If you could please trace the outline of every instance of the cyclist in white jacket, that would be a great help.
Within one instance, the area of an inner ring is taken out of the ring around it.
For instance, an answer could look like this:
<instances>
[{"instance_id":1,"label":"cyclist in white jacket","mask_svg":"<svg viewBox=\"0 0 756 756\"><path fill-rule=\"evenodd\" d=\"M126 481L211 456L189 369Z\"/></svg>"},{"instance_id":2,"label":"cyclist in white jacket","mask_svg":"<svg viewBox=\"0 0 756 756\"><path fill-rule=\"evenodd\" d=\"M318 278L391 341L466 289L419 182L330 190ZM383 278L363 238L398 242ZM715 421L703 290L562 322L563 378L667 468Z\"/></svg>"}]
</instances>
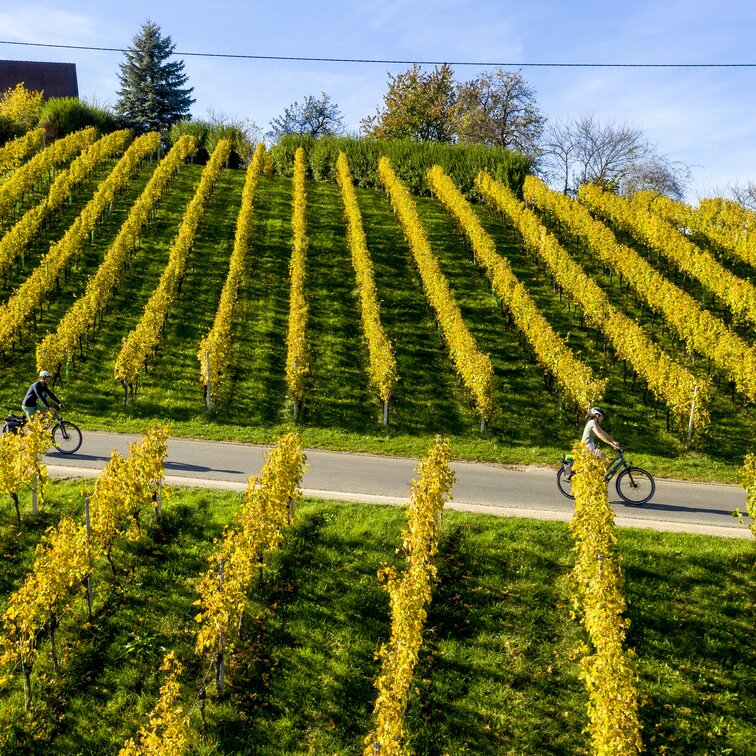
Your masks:
<instances>
[{"instance_id":1,"label":"cyclist in white jacket","mask_svg":"<svg viewBox=\"0 0 756 756\"><path fill-rule=\"evenodd\" d=\"M607 456L595 445L598 438L616 450L621 450L621 445L610 436L600 425L605 416L604 410L599 407L591 407L586 416L586 423L583 430L582 441L594 455L598 456L608 461Z\"/></svg>"}]
</instances>

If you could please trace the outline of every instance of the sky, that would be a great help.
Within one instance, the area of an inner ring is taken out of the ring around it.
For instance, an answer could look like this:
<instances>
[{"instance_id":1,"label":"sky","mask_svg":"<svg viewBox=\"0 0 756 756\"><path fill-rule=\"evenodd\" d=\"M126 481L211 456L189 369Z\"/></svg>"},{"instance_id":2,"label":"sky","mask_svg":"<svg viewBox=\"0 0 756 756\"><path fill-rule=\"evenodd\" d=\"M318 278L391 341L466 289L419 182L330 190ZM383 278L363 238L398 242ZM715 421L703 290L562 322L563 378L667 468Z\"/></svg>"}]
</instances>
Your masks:
<instances>
[{"instance_id":1,"label":"sky","mask_svg":"<svg viewBox=\"0 0 756 756\"><path fill-rule=\"evenodd\" d=\"M687 200L726 193L728 186L756 179L756 68L611 68L533 67L537 63L577 63L756 64L756 4L751 0L654 0L583 2L483 0L342 0L335 2L207 0L203 2L164 0L160 2L93 0L17 3L0 0L0 59L75 62L81 98L115 105L123 53L13 45L8 42L126 48L147 19L156 22L176 46L177 57L190 52L247 55L502 63L510 70L519 70L536 92L539 107L546 119L567 121L591 114L600 121L640 127L659 153L689 166L692 177ZM388 75L406 70L410 65L253 60L184 56L185 69L196 101L191 110L195 117L206 117L209 111L251 121L267 132L271 120L294 102L325 91L340 108L348 131L357 133L361 119L376 112L387 89ZM482 65L454 66L457 81L470 80L488 68Z\"/></svg>"}]
</instances>

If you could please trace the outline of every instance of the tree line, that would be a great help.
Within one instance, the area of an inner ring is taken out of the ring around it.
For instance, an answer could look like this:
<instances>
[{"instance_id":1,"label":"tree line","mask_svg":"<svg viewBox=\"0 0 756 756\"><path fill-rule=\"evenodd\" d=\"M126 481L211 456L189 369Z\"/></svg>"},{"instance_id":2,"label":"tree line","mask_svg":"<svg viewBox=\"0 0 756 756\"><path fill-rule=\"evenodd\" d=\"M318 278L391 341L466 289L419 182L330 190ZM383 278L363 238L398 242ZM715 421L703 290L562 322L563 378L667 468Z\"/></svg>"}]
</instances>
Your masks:
<instances>
[{"instance_id":1,"label":"tree line","mask_svg":"<svg viewBox=\"0 0 756 756\"><path fill-rule=\"evenodd\" d=\"M623 123L601 122L591 115L583 115L572 121L549 121L540 110L535 90L519 71L487 70L468 80L456 82L453 68L446 63L427 71L415 63L409 70L388 75L386 92L375 113L360 120L360 136L378 140L396 139L500 147L525 155L531 168L567 194L574 194L583 183L597 183L605 189L629 196L640 190L651 190L680 199L690 178L688 167L659 153L639 128ZM175 45L156 23L147 20L134 37L120 65L118 99L113 110L67 97L42 103L42 93L30 93L21 86L0 96L0 143L34 126L44 125L52 138L91 124L104 131L126 126L139 133L158 130L172 143L186 132L194 136L200 146L199 159L207 158L221 138L232 142L231 166L247 165L257 142L264 138L273 143L290 134L316 137L345 135L347 131L340 108L325 91L292 103L272 121L266 134L249 119L236 119L210 111L206 119L191 119L190 108L194 101L182 60L173 60Z\"/></svg>"}]
</instances>

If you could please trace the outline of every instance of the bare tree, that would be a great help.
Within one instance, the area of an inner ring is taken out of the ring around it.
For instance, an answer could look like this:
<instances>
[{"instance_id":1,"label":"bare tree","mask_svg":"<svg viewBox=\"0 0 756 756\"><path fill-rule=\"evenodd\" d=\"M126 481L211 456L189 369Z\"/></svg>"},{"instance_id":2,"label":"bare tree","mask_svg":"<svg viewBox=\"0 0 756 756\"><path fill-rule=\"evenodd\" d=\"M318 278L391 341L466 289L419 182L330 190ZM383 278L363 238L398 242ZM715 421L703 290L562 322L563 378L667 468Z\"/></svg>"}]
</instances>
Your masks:
<instances>
[{"instance_id":1,"label":"bare tree","mask_svg":"<svg viewBox=\"0 0 756 756\"><path fill-rule=\"evenodd\" d=\"M559 121L552 121L547 124L544 130L540 147L540 156L541 170L549 179L554 178L558 180L564 194L568 194L570 187L570 179L576 162L578 158L578 143L571 124Z\"/></svg>"},{"instance_id":2,"label":"bare tree","mask_svg":"<svg viewBox=\"0 0 756 756\"><path fill-rule=\"evenodd\" d=\"M624 124L618 125L613 122L602 124L591 115L584 115L574 123L574 133L578 148L579 161L582 169L579 183L595 182L609 185L613 183L618 183L621 176L630 166L649 157L653 151L651 147L645 140L641 129Z\"/></svg>"},{"instance_id":3,"label":"bare tree","mask_svg":"<svg viewBox=\"0 0 756 756\"><path fill-rule=\"evenodd\" d=\"M678 200L684 197L687 184L690 182L690 168L680 161L672 161L665 156L653 154L645 159L631 164L624 170L619 179L619 191L623 196L630 197L638 191L647 190L656 192Z\"/></svg>"},{"instance_id":4,"label":"bare tree","mask_svg":"<svg viewBox=\"0 0 756 756\"><path fill-rule=\"evenodd\" d=\"M545 120L537 105L535 89L527 83L520 72L508 72L500 68L492 72L486 72L476 78L456 86L456 132L460 142L477 143L514 149L533 157L537 154L539 140L543 131Z\"/></svg>"},{"instance_id":5,"label":"bare tree","mask_svg":"<svg viewBox=\"0 0 756 756\"><path fill-rule=\"evenodd\" d=\"M749 181L744 186L736 183L729 186L728 189L734 200L748 209L756 212L756 183Z\"/></svg>"},{"instance_id":6,"label":"bare tree","mask_svg":"<svg viewBox=\"0 0 756 756\"><path fill-rule=\"evenodd\" d=\"M271 131L266 135L276 140L284 134L301 134L315 137L319 136L341 134L344 130L343 117L337 104L331 102L330 98L325 92L321 92L320 98L309 95L302 104L296 101L290 106L285 109L283 114L271 121Z\"/></svg>"},{"instance_id":7,"label":"bare tree","mask_svg":"<svg viewBox=\"0 0 756 756\"><path fill-rule=\"evenodd\" d=\"M646 139L641 129L625 124L618 125L613 122L603 124L590 115L585 115L573 123L556 122L548 125L541 143L541 168L548 178L558 178L560 186L567 194L583 183L594 182L627 196L642 189L649 189L672 197L681 198L690 179L689 167L659 154Z\"/></svg>"}]
</instances>

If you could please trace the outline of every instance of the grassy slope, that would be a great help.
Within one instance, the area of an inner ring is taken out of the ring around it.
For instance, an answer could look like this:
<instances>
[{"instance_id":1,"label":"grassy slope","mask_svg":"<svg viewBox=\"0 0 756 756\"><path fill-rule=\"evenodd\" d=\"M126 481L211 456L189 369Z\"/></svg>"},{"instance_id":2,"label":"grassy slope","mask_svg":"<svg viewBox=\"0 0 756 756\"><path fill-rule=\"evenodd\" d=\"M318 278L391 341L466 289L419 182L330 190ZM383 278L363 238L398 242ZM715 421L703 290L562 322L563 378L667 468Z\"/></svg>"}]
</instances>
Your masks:
<instances>
[{"instance_id":1,"label":"grassy slope","mask_svg":"<svg viewBox=\"0 0 756 756\"><path fill-rule=\"evenodd\" d=\"M447 513L441 530L439 572L408 712L410 742L418 754L578 753L587 750L585 699L577 665L584 634L570 614L567 576L571 563L569 535L565 524ZM196 742L196 754L358 753L369 726L377 667L373 653L388 634L388 599L375 574L383 564L402 564L397 552L405 516L399 509L305 500L281 551L271 558L253 594L239 647L228 668L229 692L221 701L208 689L206 742ZM239 494L179 489L168 499L160 528L148 517L142 539L123 546L116 555L117 579L104 564L95 573L95 619L89 626L83 601L65 618L57 635L62 673L55 675L44 650L34 670L34 707L26 717L18 675L0 690L0 752L112 754L149 715L161 681L157 669L165 649L174 649L186 665L182 691L196 729L201 726L195 697L204 675L193 654L195 585L217 538L239 505ZM637 654L644 743L651 753L686 754L747 753L756 735L756 712L752 672L756 651L752 630L753 546L747 541L626 530L619 531L631 623L628 641ZM38 521L27 515L20 542L8 511L0 528L5 545L0 606L28 566L43 527L61 514L75 514L82 500L78 482L56 483Z\"/></svg>"},{"instance_id":2,"label":"grassy slope","mask_svg":"<svg viewBox=\"0 0 756 756\"><path fill-rule=\"evenodd\" d=\"M307 287L310 300L311 372L302 432L306 445L411 455L422 454L436 432L451 436L454 453L461 458L530 463L552 463L580 432L573 408L560 409L557 392L546 390L543 372L491 296L489 284L473 266L468 245L438 204L427 197L418 200L421 217L473 334L495 364L499 414L487 436L481 437L466 394L453 369L398 224L383 194L362 190L358 192L381 299L385 326L396 348L400 379L391 402L389 430L380 425L380 405L366 379L367 351L361 337L358 304L338 188L332 184L310 182L308 218L310 239ZM188 165L172 185L133 260L127 284L112 302L109 315L60 391L83 427L141 431L151 417L174 420L176 434L268 442L290 424L291 411L283 378L291 227L290 180L264 176L255 203L255 231L248 257L248 275L237 309L233 393L216 404L214 417L206 418L203 408L196 349L212 320L227 268L244 177L241 171L225 171L212 198L195 247L181 297L171 313L163 343L140 388L136 403L124 411L122 390L112 379L112 365L123 337L136 322L164 266L169 245L202 169ZM580 324L580 318L523 250L517 238L488 208L478 207L480 218L553 325L596 370L610 376L608 429L632 450L634 459L659 475L735 481L737 466L756 438L756 411L731 400L725 384L714 400L712 428L690 453L684 450L684 428L667 431L665 412L638 385L626 380L622 365L604 351L600 334ZM81 291L151 169L149 165L116 204L75 271L46 310L35 340L54 327L71 298ZM14 410L33 374L33 340L0 369L0 401ZM675 352L679 347L643 314L633 298L620 293L585 255L571 248L625 312L643 321L665 347ZM70 220L68 207L50 231L56 239ZM21 278L16 274L3 291L5 297Z\"/></svg>"}]
</instances>

